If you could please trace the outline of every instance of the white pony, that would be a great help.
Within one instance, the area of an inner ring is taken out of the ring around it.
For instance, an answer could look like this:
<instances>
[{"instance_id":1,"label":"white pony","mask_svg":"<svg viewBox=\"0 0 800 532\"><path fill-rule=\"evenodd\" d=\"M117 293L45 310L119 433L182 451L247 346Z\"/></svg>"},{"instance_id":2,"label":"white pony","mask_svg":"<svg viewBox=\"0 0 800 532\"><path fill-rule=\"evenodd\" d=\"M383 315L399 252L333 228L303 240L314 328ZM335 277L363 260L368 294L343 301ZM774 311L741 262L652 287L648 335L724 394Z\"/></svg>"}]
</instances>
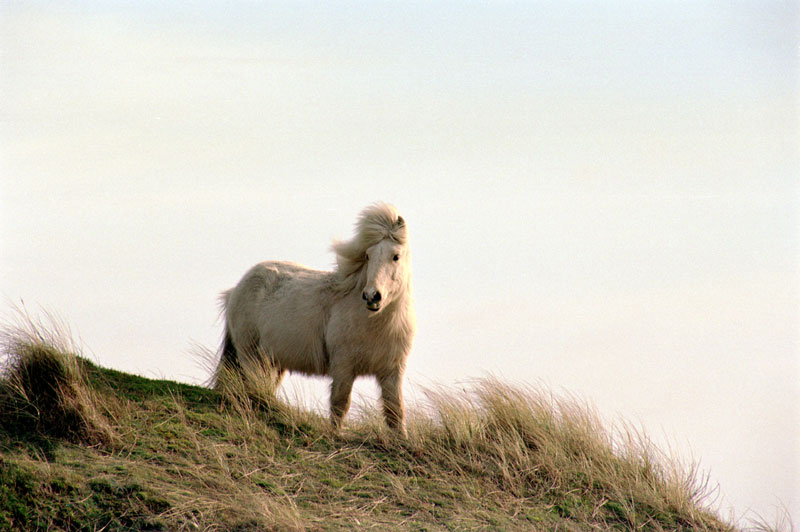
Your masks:
<instances>
[{"instance_id":1,"label":"white pony","mask_svg":"<svg viewBox=\"0 0 800 532\"><path fill-rule=\"evenodd\" d=\"M314 270L293 262L271 261L258 264L248 271L236 286L222 295L225 329L221 356L216 373L217 381L223 370L242 371L242 366L259 363L268 367L276 389L287 370L312 375L329 375L332 379L330 402L330 417L334 428L338 428L349 407L352 387L355 377L374 374L380 384L384 416L388 426L405 433L402 381L416 326L411 287L411 266L406 223L393 206L379 202L363 210L357 222L355 237L348 241L337 241L331 246L337 257L337 269L332 272Z\"/></svg>"}]
</instances>

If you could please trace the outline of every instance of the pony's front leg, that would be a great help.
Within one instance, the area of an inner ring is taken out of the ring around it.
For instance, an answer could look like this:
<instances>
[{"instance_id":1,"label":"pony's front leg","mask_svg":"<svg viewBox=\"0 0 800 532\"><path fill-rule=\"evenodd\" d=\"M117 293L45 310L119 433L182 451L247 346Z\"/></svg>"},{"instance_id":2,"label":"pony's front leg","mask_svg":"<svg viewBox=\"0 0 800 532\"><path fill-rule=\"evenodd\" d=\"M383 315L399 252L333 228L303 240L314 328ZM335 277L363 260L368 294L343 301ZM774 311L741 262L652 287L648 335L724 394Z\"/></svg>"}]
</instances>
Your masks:
<instances>
[{"instance_id":1,"label":"pony's front leg","mask_svg":"<svg viewBox=\"0 0 800 532\"><path fill-rule=\"evenodd\" d=\"M381 391L383 411L386 422L389 427L394 430L405 436L406 432L404 417L405 413L404 408L402 392L402 372L398 371L384 376L379 376L378 380L381 387Z\"/></svg>"},{"instance_id":2,"label":"pony's front leg","mask_svg":"<svg viewBox=\"0 0 800 532\"><path fill-rule=\"evenodd\" d=\"M332 424L335 430L339 429L342 423L342 419L349 409L351 392L354 380L354 376L346 373L344 374L334 374L331 387L330 406L330 416Z\"/></svg>"}]
</instances>

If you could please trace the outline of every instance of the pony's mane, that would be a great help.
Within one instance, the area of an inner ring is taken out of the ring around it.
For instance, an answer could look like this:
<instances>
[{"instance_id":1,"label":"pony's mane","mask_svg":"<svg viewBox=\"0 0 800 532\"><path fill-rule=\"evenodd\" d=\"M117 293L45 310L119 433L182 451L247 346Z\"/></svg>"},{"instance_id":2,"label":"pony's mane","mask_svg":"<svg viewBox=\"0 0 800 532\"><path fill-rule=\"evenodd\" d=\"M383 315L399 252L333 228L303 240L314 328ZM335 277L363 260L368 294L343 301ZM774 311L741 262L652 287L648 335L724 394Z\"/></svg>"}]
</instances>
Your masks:
<instances>
[{"instance_id":1,"label":"pony's mane","mask_svg":"<svg viewBox=\"0 0 800 532\"><path fill-rule=\"evenodd\" d=\"M354 236L351 240L343 241L335 241L332 246L337 258L337 272L340 282L339 290L348 291L354 287L357 281L358 273L364 266L367 249L385 239L389 239L404 246L408 244L408 233L405 221L397 212L395 207L386 203L376 203L364 209L360 214L356 224L356 231Z\"/></svg>"}]
</instances>

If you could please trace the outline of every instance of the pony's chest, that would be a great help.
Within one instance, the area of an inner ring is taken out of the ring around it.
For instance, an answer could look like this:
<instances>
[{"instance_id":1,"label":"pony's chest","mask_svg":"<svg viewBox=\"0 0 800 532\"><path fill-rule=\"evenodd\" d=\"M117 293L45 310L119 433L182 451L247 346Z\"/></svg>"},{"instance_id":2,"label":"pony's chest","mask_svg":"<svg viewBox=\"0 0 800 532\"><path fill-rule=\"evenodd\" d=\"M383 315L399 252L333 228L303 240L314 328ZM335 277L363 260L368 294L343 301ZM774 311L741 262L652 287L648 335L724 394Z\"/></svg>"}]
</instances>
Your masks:
<instances>
[{"instance_id":1,"label":"pony's chest","mask_svg":"<svg viewBox=\"0 0 800 532\"><path fill-rule=\"evenodd\" d=\"M404 364L405 359L407 355L407 351L402 343L398 342L386 341L388 342L378 342L368 345L352 346L347 356L350 356L352 365L356 374L376 374L387 373Z\"/></svg>"},{"instance_id":2,"label":"pony's chest","mask_svg":"<svg viewBox=\"0 0 800 532\"><path fill-rule=\"evenodd\" d=\"M329 344L334 356L346 358L357 374L373 374L387 372L403 364L410 348L414 329L400 322L388 323L376 320L370 320L362 323L350 323L348 327L333 327L333 330L329 329Z\"/></svg>"}]
</instances>

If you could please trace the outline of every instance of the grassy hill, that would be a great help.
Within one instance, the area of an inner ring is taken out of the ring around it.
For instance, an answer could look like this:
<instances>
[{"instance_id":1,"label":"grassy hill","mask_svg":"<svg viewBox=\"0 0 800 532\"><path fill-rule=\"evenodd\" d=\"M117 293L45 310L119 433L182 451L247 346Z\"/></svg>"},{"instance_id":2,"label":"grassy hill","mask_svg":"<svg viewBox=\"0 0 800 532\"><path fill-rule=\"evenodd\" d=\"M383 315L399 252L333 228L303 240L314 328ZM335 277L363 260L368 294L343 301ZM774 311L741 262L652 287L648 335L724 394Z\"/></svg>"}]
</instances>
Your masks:
<instances>
[{"instance_id":1,"label":"grassy hill","mask_svg":"<svg viewBox=\"0 0 800 532\"><path fill-rule=\"evenodd\" d=\"M605 428L589 407L542 392L512 387L484 379L469 392L432 392L428 407L412 413L405 440L384 429L377 413L350 420L338 435L331 432L324 418L271 400L258 385L258 375L244 383L232 379L223 393L169 381L147 379L92 365L65 336L30 321L5 330L2 339L6 367L0 380L0 530L333 530L734 530L703 505L709 492L692 468L683 470L634 431Z\"/></svg>"}]
</instances>

